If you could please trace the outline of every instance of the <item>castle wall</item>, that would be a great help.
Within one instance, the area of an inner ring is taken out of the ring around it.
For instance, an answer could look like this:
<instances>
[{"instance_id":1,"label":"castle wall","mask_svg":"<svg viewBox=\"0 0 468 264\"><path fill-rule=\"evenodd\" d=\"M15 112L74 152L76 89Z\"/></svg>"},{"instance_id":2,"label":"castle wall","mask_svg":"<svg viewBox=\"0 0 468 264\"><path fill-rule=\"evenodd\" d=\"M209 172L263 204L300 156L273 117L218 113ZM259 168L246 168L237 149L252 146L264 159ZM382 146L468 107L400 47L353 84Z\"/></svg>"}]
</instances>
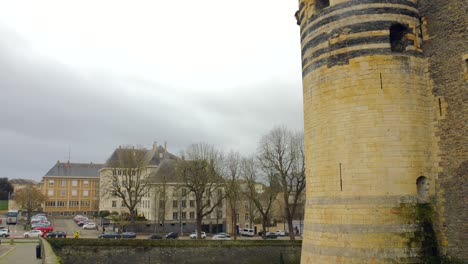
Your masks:
<instances>
[{"instance_id":1,"label":"castle wall","mask_svg":"<svg viewBox=\"0 0 468 264\"><path fill-rule=\"evenodd\" d=\"M302 257L302 263L422 263L421 241L417 234L420 230L417 220L419 196L416 181L422 175L428 179L428 194L433 196L435 192L435 181L438 169L433 151L435 134L433 127L435 112L434 98L428 85L427 64L421 49L422 43L419 16L416 1L398 0L340 0L330 1L330 7L317 6L315 1L302 0L297 15L301 29L304 111L307 175L307 202ZM401 50L394 51L390 41L390 28L397 23L405 26L408 30Z\"/></svg>"},{"instance_id":2,"label":"castle wall","mask_svg":"<svg viewBox=\"0 0 468 264\"><path fill-rule=\"evenodd\" d=\"M439 141L439 171L436 183L437 192L436 201L438 216L436 226L442 253L453 259L460 259L468 262L468 199L466 193L468 185L468 155L467 151L468 141L467 123L468 115L468 19L467 13L468 5L467 0L419 0L419 8L425 25L424 43L423 47L425 55L428 59L432 90L437 106L436 136Z\"/></svg>"}]
</instances>

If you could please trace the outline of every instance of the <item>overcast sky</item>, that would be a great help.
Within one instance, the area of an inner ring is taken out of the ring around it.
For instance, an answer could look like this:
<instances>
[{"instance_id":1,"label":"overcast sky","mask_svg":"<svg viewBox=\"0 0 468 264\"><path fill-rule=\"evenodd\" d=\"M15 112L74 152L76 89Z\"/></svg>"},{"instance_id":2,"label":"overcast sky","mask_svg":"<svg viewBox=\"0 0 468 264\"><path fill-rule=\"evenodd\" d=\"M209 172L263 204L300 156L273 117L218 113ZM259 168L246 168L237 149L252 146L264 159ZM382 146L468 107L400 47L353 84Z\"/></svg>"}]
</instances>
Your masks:
<instances>
[{"instance_id":1,"label":"overcast sky","mask_svg":"<svg viewBox=\"0 0 468 264\"><path fill-rule=\"evenodd\" d=\"M192 143L205 142L227 151L231 149L247 154L255 152L259 138L275 126L284 125L294 130L303 130L301 68L299 30L294 17L298 0L245 0L227 1L211 0L89 1L85 0L75 1L16 0L0 1L0 176L12 178L29 178L38 180L59 160L66 161L71 147L71 162L88 162L103 163L115 148L123 144L150 146L154 140L161 144L167 141L169 151L176 154Z\"/></svg>"}]
</instances>

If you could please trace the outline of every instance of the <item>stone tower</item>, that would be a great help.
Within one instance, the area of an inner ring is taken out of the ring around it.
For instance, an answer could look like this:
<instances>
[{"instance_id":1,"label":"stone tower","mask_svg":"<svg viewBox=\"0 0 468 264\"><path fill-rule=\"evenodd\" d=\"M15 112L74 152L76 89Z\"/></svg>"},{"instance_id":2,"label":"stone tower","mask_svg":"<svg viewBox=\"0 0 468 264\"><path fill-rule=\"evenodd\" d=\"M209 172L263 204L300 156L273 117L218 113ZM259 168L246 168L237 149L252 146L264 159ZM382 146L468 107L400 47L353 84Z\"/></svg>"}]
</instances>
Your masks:
<instances>
[{"instance_id":1,"label":"stone tower","mask_svg":"<svg viewBox=\"0 0 468 264\"><path fill-rule=\"evenodd\" d=\"M430 64L423 49L427 35L426 18L421 16L417 0L300 0L296 16L300 29L302 54L304 111L307 176L307 202L302 257L302 263L424 263L425 251L442 251L431 243L440 244L449 243L442 233L444 202L434 202L438 194L442 195L439 178L441 172L440 121L446 117L447 102L444 97L435 95ZM466 144L463 150L457 166L466 161ZM461 4L464 0L451 0L440 4L456 3ZM466 135L459 138L459 144L466 143ZM430 221L439 224L423 226ZM458 67L462 62L462 54L458 52L460 56ZM465 81L458 90L462 92ZM462 69L459 79L463 79ZM437 237L432 242L429 237Z\"/></svg>"}]
</instances>

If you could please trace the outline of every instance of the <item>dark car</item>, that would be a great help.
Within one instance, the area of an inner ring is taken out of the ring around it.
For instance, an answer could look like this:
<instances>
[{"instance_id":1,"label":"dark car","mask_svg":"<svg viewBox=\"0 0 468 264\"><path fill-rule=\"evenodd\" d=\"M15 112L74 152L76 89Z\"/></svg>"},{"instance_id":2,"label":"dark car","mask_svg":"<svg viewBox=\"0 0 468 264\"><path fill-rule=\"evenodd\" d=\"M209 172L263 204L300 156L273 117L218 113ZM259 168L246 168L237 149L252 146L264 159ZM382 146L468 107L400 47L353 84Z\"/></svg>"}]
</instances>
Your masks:
<instances>
[{"instance_id":1,"label":"dark car","mask_svg":"<svg viewBox=\"0 0 468 264\"><path fill-rule=\"evenodd\" d=\"M172 232L168 234L164 237L167 239L177 239L178 237L178 233Z\"/></svg>"},{"instance_id":2,"label":"dark car","mask_svg":"<svg viewBox=\"0 0 468 264\"><path fill-rule=\"evenodd\" d=\"M115 238L115 239L123 237L119 234L115 232L105 232L104 234L100 234L99 233L98 238Z\"/></svg>"},{"instance_id":3,"label":"dark car","mask_svg":"<svg viewBox=\"0 0 468 264\"><path fill-rule=\"evenodd\" d=\"M125 232L121 234L122 238L136 238L136 233L132 232Z\"/></svg>"},{"instance_id":4,"label":"dark car","mask_svg":"<svg viewBox=\"0 0 468 264\"><path fill-rule=\"evenodd\" d=\"M66 238L66 233L62 231L56 231L47 233L46 234L45 236L49 238Z\"/></svg>"},{"instance_id":5,"label":"dark car","mask_svg":"<svg viewBox=\"0 0 468 264\"><path fill-rule=\"evenodd\" d=\"M162 239L162 236L161 236L157 234L152 234L148 236L148 239Z\"/></svg>"},{"instance_id":6,"label":"dark car","mask_svg":"<svg viewBox=\"0 0 468 264\"><path fill-rule=\"evenodd\" d=\"M266 239L277 239L278 235L277 235L274 233L267 233L265 236Z\"/></svg>"}]
</instances>

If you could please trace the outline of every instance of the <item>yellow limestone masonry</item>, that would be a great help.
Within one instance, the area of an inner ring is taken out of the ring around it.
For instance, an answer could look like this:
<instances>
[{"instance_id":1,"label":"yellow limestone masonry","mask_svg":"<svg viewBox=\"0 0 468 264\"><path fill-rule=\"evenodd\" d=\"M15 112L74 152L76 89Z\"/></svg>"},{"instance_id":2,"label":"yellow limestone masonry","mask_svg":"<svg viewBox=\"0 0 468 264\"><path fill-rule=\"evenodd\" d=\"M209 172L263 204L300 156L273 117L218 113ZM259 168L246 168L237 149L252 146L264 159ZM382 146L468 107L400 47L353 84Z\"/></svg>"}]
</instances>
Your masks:
<instances>
[{"instance_id":1,"label":"yellow limestone masonry","mask_svg":"<svg viewBox=\"0 0 468 264\"><path fill-rule=\"evenodd\" d=\"M305 227L301 263L422 263L421 244L416 235L420 230L417 217L417 204L434 195L438 168L436 156L438 152L433 122L437 117L438 106L431 92L427 62L422 53L422 28L416 1L404 0L300 0L296 17L301 29L303 79L304 117L307 174L307 205L305 215ZM417 182L422 184L418 189Z\"/></svg>"}]
</instances>

